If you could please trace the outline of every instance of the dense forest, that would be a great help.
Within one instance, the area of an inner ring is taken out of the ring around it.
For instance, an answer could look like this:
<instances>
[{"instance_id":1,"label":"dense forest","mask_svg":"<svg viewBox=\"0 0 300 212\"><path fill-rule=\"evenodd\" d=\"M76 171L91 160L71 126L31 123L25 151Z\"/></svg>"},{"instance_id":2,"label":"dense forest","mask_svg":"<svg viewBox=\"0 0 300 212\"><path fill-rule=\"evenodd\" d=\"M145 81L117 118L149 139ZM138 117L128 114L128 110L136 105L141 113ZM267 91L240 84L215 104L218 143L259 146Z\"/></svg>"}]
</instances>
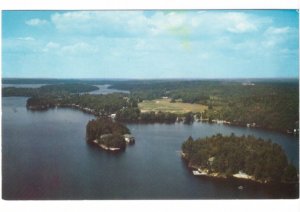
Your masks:
<instances>
[{"instance_id":1,"label":"dense forest","mask_svg":"<svg viewBox=\"0 0 300 212\"><path fill-rule=\"evenodd\" d=\"M78 85L78 88L76 89L77 84L72 84L60 85L56 84L54 85L44 86L39 89L35 88L4 88L3 91L4 96L11 96L20 95L31 96L27 101L27 108L33 110L44 110L58 106L61 107L70 107L99 116L107 116L112 114L116 114L116 120L122 122L155 123L175 123L179 115L167 112L166 113L160 112L156 113L152 112L141 113L138 107L138 100L127 94L117 93L103 95L77 94L73 94L69 92L77 91L81 92L87 88L86 85ZM186 120L186 123L192 123L192 113L182 115L181 115L180 121Z\"/></svg>"},{"instance_id":2,"label":"dense forest","mask_svg":"<svg viewBox=\"0 0 300 212\"><path fill-rule=\"evenodd\" d=\"M103 145L108 148L114 148L125 149L126 147L126 142L124 139L123 135L125 134L129 134L130 132L128 128L124 125L118 122L114 122L110 119L106 118L100 118L93 120L89 121L86 127L86 138L88 142L95 142L99 145Z\"/></svg>"},{"instance_id":3,"label":"dense forest","mask_svg":"<svg viewBox=\"0 0 300 212\"><path fill-rule=\"evenodd\" d=\"M171 98L173 100L181 100L182 102L203 104L208 106L208 110L201 114L202 118L209 121L216 120L225 120L231 124L236 125L257 127L284 132L292 132L299 129L299 81L290 79L292 80L255 80L252 82L245 80L205 80L169 80L137 81L119 82L111 87L118 89L130 90L132 96L140 101L145 100L150 100L165 97Z\"/></svg>"},{"instance_id":4,"label":"dense forest","mask_svg":"<svg viewBox=\"0 0 300 212\"><path fill-rule=\"evenodd\" d=\"M56 96L60 95L61 96L66 95L72 93L83 93L98 90L99 88L95 86L87 84L74 83L71 83L67 84L62 84L46 85L42 86L39 88L22 88L10 87L6 87L2 89L2 94L4 97L7 96L24 96L28 97L49 96Z\"/></svg>"},{"instance_id":5,"label":"dense forest","mask_svg":"<svg viewBox=\"0 0 300 212\"><path fill-rule=\"evenodd\" d=\"M109 115L115 113L123 108L130 107L135 105L135 103L129 100L129 98L121 94L94 95L82 94L84 95L68 95L56 97L49 96L45 97L32 97L27 100L27 108L34 110L42 110L55 107L55 106L64 107L69 107L77 109L99 116Z\"/></svg>"},{"instance_id":6,"label":"dense forest","mask_svg":"<svg viewBox=\"0 0 300 212\"><path fill-rule=\"evenodd\" d=\"M182 145L182 150L184 158L187 160L189 167L205 169L210 173L214 172L222 174L226 176L230 176L241 171L242 172L254 177L256 181L267 182L298 182L297 170L293 165L289 164L286 156L280 145L271 142L271 140L266 141L262 139L258 139L252 136L245 136L239 137L232 134L229 136L225 136L218 134L211 137L201 138L194 140L190 136Z\"/></svg>"},{"instance_id":7,"label":"dense forest","mask_svg":"<svg viewBox=\"0 0 300 212\"><path fill-rule=\"evenodd\" d=\"M46 110L50 108L54 108L56 105L56 100L54 98L50 97L32 97L28 99L26 105L27 108L33 110Z\"/></svg>"},{"instance_id":8,"label":"dense forest","mask_svg":"<svg viewBox=\"0 0 300 212\"><path fill-rule=\"evenodd\" d=\"M35 98L33 102L38 103L37 98L41 98L40 105L45 104L51 106L53 102L58 106L71 106L77 105L81 108L88 108L92 110L95 115L117 113L117 120L125 122L158 123L173 123L177 120L181 120L188 124L193 122L193 115L204 121L213 122L213 120L224 120L228 124L242 126L256 127L288 133L299 134L299 84L298 80L259 80L257 79L252 81L244 80L131 80L108 81L98 80L65 80L61 81L57 80L46 79L41 81L27 79L24 81L16 79L4 79L3 82L8 83L45 83L49 81L54 85L47 85L40 88L3 88L2 92L3 96L26 96ZM206 111L200 114L188 114L180 115L167 112L153 112L141 113L138 107L138 103L144 100L151 100L163 97L171 98L171 102L180 101L193 104L201 104L209 107ZM91 84L106 84L109 82L112 88L130 91L130 94L120 94L104 96L105 95L74 95L74 93L81 93L99 89ZM48 108L44 105L39 108Z\"/></svg>"},{"instance_id":9,"label":"dense forest","mask_svg":"<svg viewBox=\"0 0 300 212\"><path fill-rule=\"evenodd\" d=\"M116 113L116 120L123 122L132 123L130 122L137 123L164 123L171 124L176 122L178 115L173 113L165 112L156 112L158 113L152 112L147 112L141 113L138 107L130 107L122 109Z\"/></svg>"}]
</instances>

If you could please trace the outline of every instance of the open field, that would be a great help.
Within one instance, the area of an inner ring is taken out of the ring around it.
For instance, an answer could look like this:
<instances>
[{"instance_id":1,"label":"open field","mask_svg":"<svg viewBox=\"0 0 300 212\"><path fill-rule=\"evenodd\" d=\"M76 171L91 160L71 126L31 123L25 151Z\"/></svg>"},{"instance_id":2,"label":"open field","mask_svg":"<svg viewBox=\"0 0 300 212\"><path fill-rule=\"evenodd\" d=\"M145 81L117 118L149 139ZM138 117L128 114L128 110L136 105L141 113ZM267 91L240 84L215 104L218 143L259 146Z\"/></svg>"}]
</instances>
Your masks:
<instances>
[{"instance_id":1,"label":"open field","mask_svg":"<svg viewBox=\"0 0 300 212\"><path fill-rule=\"evenodd\" d=\"M170 103L170 99L157 99L153 100L145 100L137 105L142 112L148 112L152 111L157 112L159 111L164 112L168 112L180 114L191 112L197 113L198 112L205 112L203 111L207 109L207 106L199 104L195 104L185 103L180 102Z\"/></svg>"}]
</instances>

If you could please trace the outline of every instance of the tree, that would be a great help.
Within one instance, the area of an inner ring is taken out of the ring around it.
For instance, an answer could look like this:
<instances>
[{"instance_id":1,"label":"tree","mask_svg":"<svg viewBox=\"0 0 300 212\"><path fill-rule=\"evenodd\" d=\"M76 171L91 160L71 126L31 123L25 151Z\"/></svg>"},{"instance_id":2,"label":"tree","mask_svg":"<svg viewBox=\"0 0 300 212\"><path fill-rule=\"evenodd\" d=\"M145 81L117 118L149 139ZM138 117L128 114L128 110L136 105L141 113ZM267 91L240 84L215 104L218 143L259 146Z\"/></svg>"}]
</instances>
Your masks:
<instances>
[{"instance_id":1,"label":"tree","mask_svg":"<svg viewBox=\"0 0 300 212\"><path fill-rule=\"evenodd\" d=\"M188 114L187 112L184 116L184 124L189 124L193 123L194 120L193 115L190 111Z\"/></svg>"}]
</instances>

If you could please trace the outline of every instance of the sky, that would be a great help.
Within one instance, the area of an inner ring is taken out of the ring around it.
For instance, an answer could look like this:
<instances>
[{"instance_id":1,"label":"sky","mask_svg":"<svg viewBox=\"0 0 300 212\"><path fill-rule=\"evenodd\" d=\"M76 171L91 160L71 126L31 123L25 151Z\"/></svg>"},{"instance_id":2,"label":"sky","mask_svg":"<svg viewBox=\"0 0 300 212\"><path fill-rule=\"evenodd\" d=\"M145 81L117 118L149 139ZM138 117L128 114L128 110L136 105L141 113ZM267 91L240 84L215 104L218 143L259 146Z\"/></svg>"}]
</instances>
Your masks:
<instances>
[{"instance_id":1,"label":"sky","mask_svg":"<svg viewBox=\"0 0 300 212\"><path fill-rule=\"evenodd\" d=\"M190 79L207 78L291 78L298 77L299 63L299 12L294 10L155 10L137 11L2 11L2 77L25 78L123 78L141 79L186 78Z\"/></svg>"}]
</instances>

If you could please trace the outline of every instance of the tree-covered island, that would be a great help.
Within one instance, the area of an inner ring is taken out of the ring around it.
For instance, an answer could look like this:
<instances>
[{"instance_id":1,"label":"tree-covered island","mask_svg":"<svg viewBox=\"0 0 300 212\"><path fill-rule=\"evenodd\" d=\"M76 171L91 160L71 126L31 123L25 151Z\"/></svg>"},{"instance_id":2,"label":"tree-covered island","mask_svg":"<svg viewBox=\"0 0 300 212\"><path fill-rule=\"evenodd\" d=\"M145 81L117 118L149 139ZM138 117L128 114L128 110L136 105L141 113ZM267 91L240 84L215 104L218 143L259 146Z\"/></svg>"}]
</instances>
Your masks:
<instances>
[{"instance_id":1,"label":"tree-covered island","mask_svg":"<svg viewBox=\"0 0 300 212\"><path fill-rule=\"evenodd\" d=\"M193 175L200 175L225 178L232 177L247 179L263 183L298 183L298 171L293 165L289 164L286 156L282 148L277 144L270 141L266 141L262 139L258 139L252 136L243 136L239 137L232 134L229 136L225 136L218 134L211 137L201 138L194 140L190 136L182 145L182 157L187 161L188 167L193 168Z\"/></svg>"},{"instance_id":2,"label":"tree-covered island","mask_svg":"<svg viewBox=\"0 0 300 212\"><path fill-rule=\"evenodd\" d=\"M116 151L123 150L126 148L126 144L130 144L134 143L134 138L130 134L130 132L128 128L124 125L118 122L115 122L108 118L100 118L89 121L86 127L86 138L88 142L93 143L97 145L106 150L112 151Z\"/></svg>"}]
</instances>

